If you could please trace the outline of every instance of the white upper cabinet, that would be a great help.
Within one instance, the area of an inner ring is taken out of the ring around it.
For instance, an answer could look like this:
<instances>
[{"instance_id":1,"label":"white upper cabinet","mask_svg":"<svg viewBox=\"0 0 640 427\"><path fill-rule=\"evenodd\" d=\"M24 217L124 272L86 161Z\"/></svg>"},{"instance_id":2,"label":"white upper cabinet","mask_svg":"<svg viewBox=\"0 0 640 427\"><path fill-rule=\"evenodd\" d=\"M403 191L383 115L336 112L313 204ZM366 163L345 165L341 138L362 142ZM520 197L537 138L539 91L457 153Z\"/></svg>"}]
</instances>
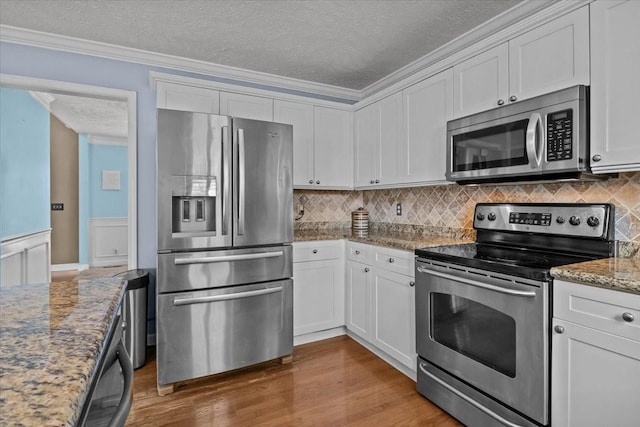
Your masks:
<instances>
[{"instance_id":1,"label":"white upper cabinet","mask_svg":"<svg viewBox=\"0 0 640 427\"><path fill-rule=\"evenodd\" d=\"M356 126L355 133L355 187L372 187L398 183L400 179L399 172L399 149L401 140L403 115L402 110L402 93L398 92L357 111L355 115Z\"/></svg>"},{"instance_id":2,"label":"white upper cabinet","mask_svg":"<svg viewBox=\"0 0 640 427\"><path fill-rule=\"evenodd\" d=\"M507 103L509 94L508 73L509 69L508 60L509 51L507 43L505 43L475 56L453 67L454 81L454 100L453 105L455 117L460 117L477 112L487 110Z\"/></svg>"},{"instance_id":3,"label":"white upper cabinet","mask_svg":"<svg viewBox=\"0 0 640 427\"><path fill-rule=\"evenodd\" d=\"M403 183L444 183L446 167L446 123L452 118L453 76L451 68L402 90L404 106L404 127L405 137L401 140L400 149L400 176Z\"/></svg>"},{"instance_id":4,"label":"white upper cabinet","mask_svg":"<svg viewBox=\"0 0 640 427\"><path fill-rule=\"evenodd\" d=\"M454 66L454 114L456 118L493 108L501 105L526 99L579 84L588 85L590 81L589 68L589 10L586 6L531 30L503 44L475 56Z\"/></svg>"},{"instance_id":5,"label":"white upper cabinet","mask_svg":"<svg viewBox=\"0 0 640 427\"><path fill-rule=\"evenodd\" d=\"M313 105L299 103L286 101L274 100L274 122L289 124L293 125L293 184L295 187L309 185L309 181L314 182L313 150L314 138L314 109Z\"/></svg>"},{"instance_id":6,"label":"white upper cabinet","mask_svg":"<svg viewBox=\"0 0 640 427\"><path fill-rule=\"evenodd\" d=\"M273 121L273 99L229 92L220 92L220 114L242 118L266 121Z\"/></svg>"},{"instance_id":7,"label":"white upper cabinet","mask_svg":"<svg viewBox=\"0 0 640 427\"><path fill-rule=\"evenodd\" d=\"M591 141L591 166L594 172L615 172L640 170L640 85L640 26L637 21L640 16L640 1L598 1L591 4Z\"/></svg>"},{"instance_id":8,"label":"white upper cabinet","mask_svg":"<svg viewBox=\"0 0 640 427\"><path fill-rule=\"evenodd\" d=\"M353 113L350 111L314 106L314 173L313 186L318 188L341 189L353 189L352 134L352 121Z\"/></svg>"},{"instance_id":9,"label":"white upper cabinet","mask_svg":"<svg viewBox=\"0 0 640 427\"><path fill-rule=\"evenodd\" d=\"M160 81L157 84L157 108L214 114L219 114L219 106L220 92L216 90L199 87Z\"/></svg>"}]
</instances>

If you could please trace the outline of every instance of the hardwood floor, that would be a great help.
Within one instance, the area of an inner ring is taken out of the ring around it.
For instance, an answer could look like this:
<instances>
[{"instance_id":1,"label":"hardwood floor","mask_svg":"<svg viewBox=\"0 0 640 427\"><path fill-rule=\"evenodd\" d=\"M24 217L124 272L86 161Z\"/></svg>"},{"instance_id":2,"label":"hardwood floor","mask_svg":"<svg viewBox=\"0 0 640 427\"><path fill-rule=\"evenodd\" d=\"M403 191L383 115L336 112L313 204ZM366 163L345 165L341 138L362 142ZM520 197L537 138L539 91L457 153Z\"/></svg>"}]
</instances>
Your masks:
<instances>
[{"instance_id":1,"label":"hardwood floor","mask_svg":"<svg viewBox=\"0 0 640 427\"><path fill-rule=\"evenodd\" d=\"M295 347L293 363L286 365L274 361L232 372L190 381L179 385L174 393L160 398L156 391L156 366L154 354L150 353L145 366L135 371L133 404L126 426L343 426L425 426L451 427L462 425L417 393L415 383L346 335L330 339Z\"/></svg>"}]
</instances>

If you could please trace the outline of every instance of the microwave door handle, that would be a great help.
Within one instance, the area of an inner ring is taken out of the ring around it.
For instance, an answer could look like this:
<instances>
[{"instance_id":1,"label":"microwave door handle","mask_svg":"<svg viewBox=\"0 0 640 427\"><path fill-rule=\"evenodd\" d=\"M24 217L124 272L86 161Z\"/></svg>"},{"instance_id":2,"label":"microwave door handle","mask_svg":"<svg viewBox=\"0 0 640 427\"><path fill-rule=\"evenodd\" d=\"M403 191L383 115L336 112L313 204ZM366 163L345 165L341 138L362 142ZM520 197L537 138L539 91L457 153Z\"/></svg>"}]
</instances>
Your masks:
<instances>
[{"instance_id":1,"label":"microwave door handle","mask_svg":"<svg viewBox=\"0 0 640 427\"><path fill-rule=\"evenodd\" d=\"M228 228L229 220L229 204L230 178L231 180L229 161L230 153L228 153L229 147L228 126L222 126L222 142L221 146L222 156L222 171L221 173L223 186L222 201L221 200L222 208L222 235L227 235L229 232Z\"/></svg>"},{"instance_id":2,"label":"microwave door handle","mask_svg":"<svg viewBox=\"0 0 640 427\"><path fill-rule=\"evenodd\" d=\"M530 118L527 126L526 135L526 150L529 164L533 170L540 167L541 155L538 148L542 145L538 143L536 136L539 134L542 138L543 131L537 132L540 126L540 129L542 120L539 113L533 113Z\"/></svg>"}]
</instances>

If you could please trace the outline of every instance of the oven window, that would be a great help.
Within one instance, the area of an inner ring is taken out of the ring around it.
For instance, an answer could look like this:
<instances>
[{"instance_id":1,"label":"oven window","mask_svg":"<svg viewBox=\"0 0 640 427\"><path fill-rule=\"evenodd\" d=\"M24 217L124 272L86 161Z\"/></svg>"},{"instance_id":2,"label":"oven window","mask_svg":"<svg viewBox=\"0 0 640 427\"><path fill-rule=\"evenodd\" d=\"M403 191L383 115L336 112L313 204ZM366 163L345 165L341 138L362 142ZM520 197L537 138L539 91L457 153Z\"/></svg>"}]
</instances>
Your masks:
<instances>
[{"instance_id":1,"label":"oven window","mask_svg":"<svg viewBox=\"0 0 640 427\"><path fill-rule=\"evenodd\" d=\"M507 123L503 125L457 135L453 135L453 171L466 171L528 164L526 149L526 131L529 120L525 119L519 121Z\"/></svg>"},{"instance_id":2,"label":"oven window","mask_svg":"<svg viewBox=\"0 0 640 427\"><path fill-rule=\"evenodd\" d=\"M431 336L433 340L449 348L508 376L514 378L515 374L516 355L515 350L516 342L515 319L503 313L485 305L453 295L440 293L431 293L430 303L431 321Z\"/></svg>"}]
</instances>

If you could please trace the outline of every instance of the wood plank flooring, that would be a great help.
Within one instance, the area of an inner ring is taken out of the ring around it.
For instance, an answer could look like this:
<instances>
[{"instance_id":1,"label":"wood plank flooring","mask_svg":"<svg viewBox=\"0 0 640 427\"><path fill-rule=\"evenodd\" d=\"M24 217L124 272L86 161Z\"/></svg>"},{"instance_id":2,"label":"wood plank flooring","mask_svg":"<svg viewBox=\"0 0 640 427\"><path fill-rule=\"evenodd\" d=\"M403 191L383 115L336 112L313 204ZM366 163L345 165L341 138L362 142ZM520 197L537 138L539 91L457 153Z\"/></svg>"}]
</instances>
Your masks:
<instances>
[{"instance_id":1,"label":"wood plank flooring","mask_svg":"<svg viewBox=\"0 0 640 427\"><path fill-rule=\"evenodd\" d=\"M158 396L156 390L156 369L155 356L151 350L145 366L135 371L133 404L126 426L352 426L409 426L446 427L461 426L458 422L417 393L415 383L349 337L343 336L295 347L293 363L284 366L278 361L267 362L258 366L187 382L178 386L173 394L163 397Z\"/></svg>"}]
</instances>

